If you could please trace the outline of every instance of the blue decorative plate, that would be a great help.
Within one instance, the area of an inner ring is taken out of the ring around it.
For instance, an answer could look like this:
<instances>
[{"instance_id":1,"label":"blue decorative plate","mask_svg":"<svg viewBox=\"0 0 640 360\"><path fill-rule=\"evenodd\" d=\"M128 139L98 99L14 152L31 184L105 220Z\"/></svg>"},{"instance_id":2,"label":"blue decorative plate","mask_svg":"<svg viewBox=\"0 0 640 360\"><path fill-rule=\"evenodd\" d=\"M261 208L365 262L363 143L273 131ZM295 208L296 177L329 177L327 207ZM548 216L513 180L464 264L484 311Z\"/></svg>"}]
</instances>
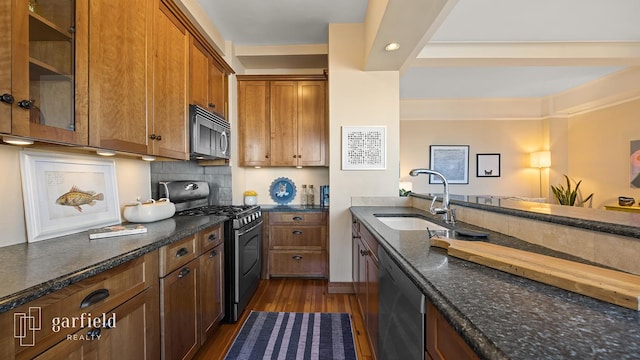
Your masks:
<instances>
[{"instance_id":1,"label":"blue decorative plate","mask_svg":"<svg viewBox=\"0 0 640 360\"><path fill-rule=\"evenodd\" d=\"M285 177L275 178L270 187L270 197L278 204L287 204L291 202L295 197L296 193L296 189L295 185L292 180Z\"/></svg>"}]
</instances>

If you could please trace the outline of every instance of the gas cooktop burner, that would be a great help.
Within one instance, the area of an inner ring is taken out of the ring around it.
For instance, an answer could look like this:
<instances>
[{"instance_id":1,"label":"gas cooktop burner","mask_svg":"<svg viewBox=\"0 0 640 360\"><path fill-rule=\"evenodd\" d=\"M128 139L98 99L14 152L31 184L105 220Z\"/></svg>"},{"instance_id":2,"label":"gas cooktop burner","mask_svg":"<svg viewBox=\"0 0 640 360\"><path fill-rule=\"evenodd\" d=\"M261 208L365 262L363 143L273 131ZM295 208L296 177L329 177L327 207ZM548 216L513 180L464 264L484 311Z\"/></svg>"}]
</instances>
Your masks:
<instances>
[{"instance_id":1,"label":"gas cooktop burner","mask_svg":"<svg viewBox=\"0 0 640 360\"><path fill-rule=\"evenodd\" d=\"M255 205L230 205L226 206L222 205L210 205L181 211L176 214L178 216L191 216L212 215L227 216L232 218L242 216L243 214L253 212L259 208Z\"/></svg>"}]
</instances>

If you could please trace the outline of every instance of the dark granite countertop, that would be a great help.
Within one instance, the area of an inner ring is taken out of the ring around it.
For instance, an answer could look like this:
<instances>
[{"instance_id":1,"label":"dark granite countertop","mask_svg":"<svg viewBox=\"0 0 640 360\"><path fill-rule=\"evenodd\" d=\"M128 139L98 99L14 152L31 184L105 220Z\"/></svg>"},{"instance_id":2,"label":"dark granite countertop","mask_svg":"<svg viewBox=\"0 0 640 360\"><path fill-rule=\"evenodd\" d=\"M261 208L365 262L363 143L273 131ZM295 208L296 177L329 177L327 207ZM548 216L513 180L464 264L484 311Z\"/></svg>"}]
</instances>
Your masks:
<instances>
[{"instance_id":1,"label":"dark granite countertop","mask_svg":"<svg viewBox=\"0 0 640 360\"><path fill-rule=\"evenodd\" d=\"M4 312L128 261L134 259L159 248L227 220L225 216L182 216L151 223L146 223L147 233L89 240L88 231L33 243L20 244L3 247L0 251L0 276L3 280L3 285L0 289L0 313Z\"/></svg>"},{"instance_id":2,"label":"dark granite countertop","mask_svg":"<svg viewBox=\"0 0 640 360\"><path fill-rule=\"evenodd\" d=\"M431 218L438 223L443 223L425 211L407 207L363 207L351 207L352 212L390 254L482 359L640 359L640 313L635 311L584 296L452 257L448 257L445 250L429 246L429 242L425 231L399 231L391 229L378 220L374 215L380 213L417 213ZM511 247L574 260L579 260L560 253L504 235L459 222L456 226L490 233L489 242Z\"/></svg>"},{"instance_id":3,"label":"dark granite countertop","mask_svg":"<svg viewBox=\"0 0 640 360\"><path fill-rule=\"evenodd\" d=\"M317 205L312 206L292 205L259 205L263 212L328 212L330 208L326 207L322 207Z\"/></svg>"}]
</instances>

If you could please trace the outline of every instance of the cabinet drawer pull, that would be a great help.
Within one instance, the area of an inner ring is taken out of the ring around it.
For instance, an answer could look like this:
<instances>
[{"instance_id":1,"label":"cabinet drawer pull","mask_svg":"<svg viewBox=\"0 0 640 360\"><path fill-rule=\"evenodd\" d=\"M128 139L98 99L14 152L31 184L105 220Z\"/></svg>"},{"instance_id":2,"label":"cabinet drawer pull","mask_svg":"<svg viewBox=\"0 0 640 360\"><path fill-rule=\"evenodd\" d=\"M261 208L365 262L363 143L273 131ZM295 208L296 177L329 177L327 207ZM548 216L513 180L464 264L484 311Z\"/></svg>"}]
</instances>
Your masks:
<instances>
[{"instance_id":1,"label":"cabinet drawer pull","mask_svg":"<svg viewBox=\"0 0 640 360\"><path fill-rule=\"evenodd\" d=\"M178 258L187 255L189 252L187 248L183 247L176 252L176 257Z\"/></svg>"},{"instance_id":2,"label":"cabinet drawer pull","mask_svg":"<svg viewBox=\"0 0 640 360\"><path fill-rule=\"evenodd\" d=\"M92 339L90 340L99 339L100 334L101 332L101 328L93 328L87 332L87 338L88 338Z\"/></svg>"},{"instance_id":3,"label":"cabinet drawer pull","mask_svg":"<svg viewBox=\"0 0 640 360\"><path fill-rule=\"evenodd\" d=\"M188 267L184 267L180 272L179 271L178 278L183 278L183 277L188 275L191 272L189 268Z\"/></svg>"},{"instance_id":4,"label":"cabinet drawer pull","mask_svg":"<svg viewBox=\"0 0 640 360\"><path fill-rule=\"evenodd\" d=\"M298 230L294 230L292 233L295 235L301 235L302 233L302 231Z\"/></svg>"},{"instance_id":5,"label":"cabinet drawer pull","mask_svg":"<svg viewBox=\"0 0 640 360\"><path fill-rule=\"evenodd\" d=\"M83 309L93 305L109 297L110 294L108 290L103 288L92 292L83 299L80 305L80 309Z\"/></svg>"},{"instance_id":6,"label":"cabinet drawer pull","mask_svg":"<svg viewBox=\"0 0 640 360\"><path fill-rule=\"evenodd\" d=\"M302 260L303 258L303 257L299 255L296 255L292 257L292 259L297 260Z\"/></svg>"},{"instance_id":7,"label":"cabinet drawer pull","mask_svg":"<svg viewBox=\"0 0 640 360\"><path fill-rule=\"evenodd\" d=\"M302 221L303 219L303 217L298 216L294 216L293 219L293 221Z\"/></svg>"},{"instance_id":8,"label":"cabinet drawer pull","mask_svg":"<svg viewBox=\"0 0 640 360\"><path fill-rule=\"evenodd\" d=\"M208 237L208 241L213 241L217 239L217 235L218 234L214 233L212 234Z\"/></svg>"},{"instance_id":9,"label":"cabinet drawer pull","mask_svg":"<svg viewBox=\"0 0 640 360\"><path fill-rule=\"evenodd\" d=\"M209 258L211 258L217 256L217 252L216 250L212 250L210 253Z\"/></svg>"}]
</instances>

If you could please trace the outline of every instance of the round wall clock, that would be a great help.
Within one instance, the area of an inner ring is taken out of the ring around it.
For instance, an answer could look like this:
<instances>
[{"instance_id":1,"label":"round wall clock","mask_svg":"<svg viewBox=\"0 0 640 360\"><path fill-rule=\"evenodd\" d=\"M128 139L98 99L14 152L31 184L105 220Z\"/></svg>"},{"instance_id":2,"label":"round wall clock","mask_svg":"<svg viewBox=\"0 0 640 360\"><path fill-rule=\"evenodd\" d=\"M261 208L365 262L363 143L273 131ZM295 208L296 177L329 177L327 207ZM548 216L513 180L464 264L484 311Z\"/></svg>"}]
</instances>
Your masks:
<instances>
[{"instance_id":1,"label":"round wall clock","mask_svg":"<svg viewBox=\"0 0 640 360\"><path fill-rule=\"evenodd\" d=\"M296 189L295 185L292 180L285 177L275 178L270 187L270 197L278 204L287 204L291 202L295 197L296 193Z\"/></svg>"}]
</instances>

